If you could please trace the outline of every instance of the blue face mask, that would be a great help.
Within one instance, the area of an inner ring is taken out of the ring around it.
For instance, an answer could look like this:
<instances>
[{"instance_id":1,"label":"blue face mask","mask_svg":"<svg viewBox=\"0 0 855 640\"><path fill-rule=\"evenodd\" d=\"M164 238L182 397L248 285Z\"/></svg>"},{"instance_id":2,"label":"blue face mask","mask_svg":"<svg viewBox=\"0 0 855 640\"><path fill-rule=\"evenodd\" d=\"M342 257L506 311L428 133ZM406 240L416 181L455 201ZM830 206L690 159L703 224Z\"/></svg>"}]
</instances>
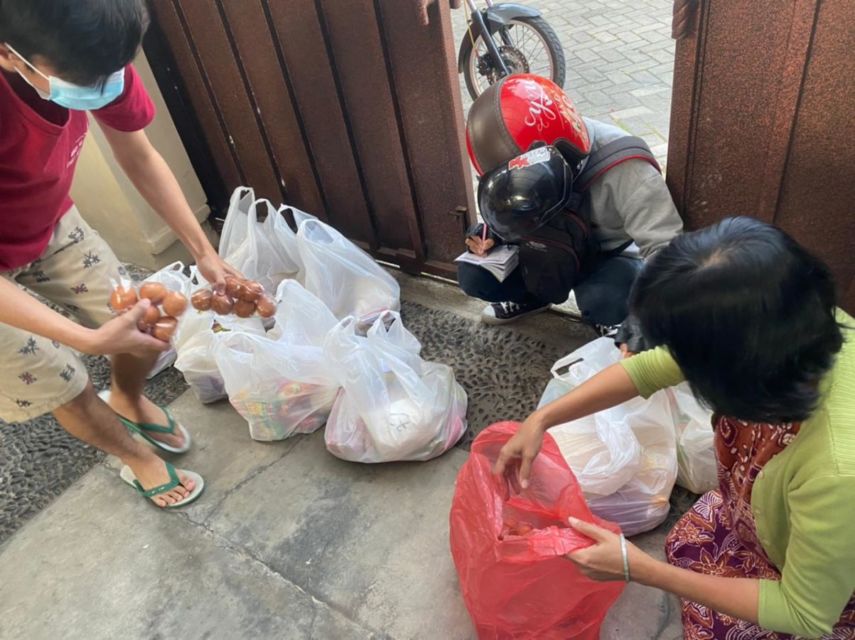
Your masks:
<instances>
[{"instance_id":1,"label":"blue face mask","mask_svg":"<svg viewBox=\"0 0 855 640\"><path fill-rule=\"evenodd\" d=\"M97 110L111 103L121 95L124 89L125 69L121 69L108 76L102 87L97 86L87 87L76 85L54 76L47 76L7 44L8 49L21 59L29 67L48 81L50 90L48 94L32 84L24 74L18 72L25 81L32 86L41 97L68 109L84 111Z\"/></svg>"}]
</instances>

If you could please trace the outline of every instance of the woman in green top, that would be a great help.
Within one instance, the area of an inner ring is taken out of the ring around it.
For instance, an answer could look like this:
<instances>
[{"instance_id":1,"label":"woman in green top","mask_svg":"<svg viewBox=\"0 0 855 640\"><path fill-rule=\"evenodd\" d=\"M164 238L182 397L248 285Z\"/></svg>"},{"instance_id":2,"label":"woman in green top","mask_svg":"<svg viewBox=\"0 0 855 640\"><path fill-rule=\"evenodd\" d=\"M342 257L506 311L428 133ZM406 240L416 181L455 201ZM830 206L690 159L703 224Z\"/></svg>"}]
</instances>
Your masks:
<instances>
[{"instance_id":1,"label":"woman in green top","mask_svg":"<svg viewBox=\"0 0 855 640\"><path fill-rule=\"evenodd\" d=\"M631 305L641 322L645 338L657 347L609 368L560 399L534 412L500 453L496 473L517 466L524 487L546 429L687 380L697 397L716 412L713 418L720 488L703 496L672 530L665 545L669 563L658 561L608 531L577 521L570 523L596 543L570 557L587 575L601 580L630 579L680 595L686 639L777 640L793 637L855 639L855 344L852 340L853 319L837 309L833 280L827 267L777 228L749 218L733 218L709 228L677 237L648 263L635 285Z\"/></svg>"}]
</instances>

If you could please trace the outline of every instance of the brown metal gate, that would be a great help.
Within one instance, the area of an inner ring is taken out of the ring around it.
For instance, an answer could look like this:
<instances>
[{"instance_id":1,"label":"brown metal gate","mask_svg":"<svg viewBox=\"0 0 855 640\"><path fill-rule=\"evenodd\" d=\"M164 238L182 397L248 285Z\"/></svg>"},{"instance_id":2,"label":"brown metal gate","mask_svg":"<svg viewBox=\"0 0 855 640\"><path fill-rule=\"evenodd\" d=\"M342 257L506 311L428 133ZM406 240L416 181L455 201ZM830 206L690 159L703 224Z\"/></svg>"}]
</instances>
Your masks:
<instances>
[{"instance_id":1,"label":"brown metal gate","mask_svg":"<svg viewBox=\"0 0 855 640\"><path fill-rule=\"evenodd\" d=\"M729 215L744 214L775 222L820 256L834 269L844 307L855 313L855 147L852 132L855 121L855 0L807 0L796 2L746 2L739 0L677 0L675 4L675 28L678 39L667 176L676 203L690 227L703 226Z\"/></svg>"},{"instance_id":2,"label":"brown metal gate","mask_svg":"<svg viewBox=\"0 0 855 640\"><path fill-rule=\"evenodd\" d=\"M379 256L409 271L454 276L453 259L459 252L472 209L472 192L463 139L462 109L457 80L448 2L437 1L429 6L430 25L422 26L415 0L152 0L153 34L145 49L156 61L158 80L165 92L173 95L171 111L201 135L189 144L198 168L205 165L202 148L210 153L208 182L221 183L210 190L223 195L240 185L252 186L260 197L287 203L319 216ZM182 110L180 99L193 111L190 118ZM166 44L166 57L157 43Z\"/></svg>"}]
</instances>

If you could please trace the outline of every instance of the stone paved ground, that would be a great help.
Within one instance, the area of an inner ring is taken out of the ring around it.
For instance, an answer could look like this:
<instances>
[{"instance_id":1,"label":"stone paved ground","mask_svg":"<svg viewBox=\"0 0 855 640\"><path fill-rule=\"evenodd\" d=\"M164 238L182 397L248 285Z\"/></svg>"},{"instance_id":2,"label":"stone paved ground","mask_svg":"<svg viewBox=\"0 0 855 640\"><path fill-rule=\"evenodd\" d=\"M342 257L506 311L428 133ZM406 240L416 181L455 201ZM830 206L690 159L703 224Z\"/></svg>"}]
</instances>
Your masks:
<instances>
[{"instance_id":1,"label":"stone paved ground","mask_svg":"<svg viewBox=\"0 0 855 640\"><path fill-rule=\"evenodd\" d=\"M72 640L189 638L329 640L475 640L476 635L463 603L449 548L449 510L458 471L468 455L458 447L431 462L364 465L343 462L326 453L323 432L272 443L250 441L245 423L226 402L202 407L191 393L170 405L177 419L192 428L194 450L174 461L205 476L205 493L198 502L176 513L157 513L117 478L114 459L98 464L0 547L0 637L4 640ZM492 339L480 337L487 330L476 324L481 305L450 285L398 273L403 299L421 306L407 304L410 327L436 328L424 338L438 348L427 357L451 355L443 338L465 345L456 357L466 357L471 375L479 362L494 395L471 396L473 402L491 402L505 419L522 411L520 400L512 410L502 403L517 396L504 390L524 367L543 382L544 360L587 339L578 326L553 313L524 320L510 329L494 328ZM599 640L679 640L682 636L676 598L633 583L609 611ZM662 560L667 524L632 541ZM502 354L495 347L502 333L513 333L516 344L535 357L523 362L517 352ZM518 361L512 374L489 363L491 358ZM473 413L472 418L482 424L490 418Z\"/></svg>"},{"instance_id":2,"label":"stone paved ground","mask_svg":"<svg viewBox=\"0 0 855 640\"><path fill-rule=\"evenodd\" d=\"M645 139L663 166L666 159L673 69L674 42L670 37L672 1L668 0L637 0L631 3L620 0L515 0L520 3L538 8L557 33L563 45L567 66L565 88L584 115L607 122L612 122ZM452 12L457 45L465 33L465 9ZM461 78L465 109L471 104Z\"/></svg>"}]
</instances>

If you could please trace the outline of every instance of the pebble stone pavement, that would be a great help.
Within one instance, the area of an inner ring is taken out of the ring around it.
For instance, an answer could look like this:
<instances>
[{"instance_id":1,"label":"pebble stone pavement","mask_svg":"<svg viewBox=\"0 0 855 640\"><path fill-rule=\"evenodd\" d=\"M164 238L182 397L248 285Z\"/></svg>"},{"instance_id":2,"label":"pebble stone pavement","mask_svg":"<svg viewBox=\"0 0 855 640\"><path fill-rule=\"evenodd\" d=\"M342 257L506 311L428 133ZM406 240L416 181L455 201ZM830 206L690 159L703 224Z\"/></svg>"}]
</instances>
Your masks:
<instances>
[{"instance_id":1,"label":"pebble stone pavement","mask_svg":"<svg viewBox=\"0 0 855 640\"><path fill-rule=\"evenodd\" d=\"M612 122L645 139L663 166L667 151L674 44L670 37L671 0L639 0L631 4L618 0L516 0L520 3L537 7L556 31L563 45L567 64L565 87L583 114L607 122ZM26 424L6 425L0 421L0 543L25 520L34 515L100 458L96 451L79 443L62 431L50 417L46 416ZM179 373L169 370L149 385L148 390L157 401L170 402L186 388ZM92 358L86 362L99 388L107 383L108 373L105 360ZM466 12L462 9L452 12L456 45L465 33ZM465 109L472 103L460 77Z\"/></svg>"},{"instance_id":2,"label":"pebble stone pavement","mask_svg":"<svg viewBox=\"0 0 855 640\"><path fill-rule=\"evenodd\" d=\"M63 430L51 415L45 415L27 422L8 424L0 419L0 545L27 520L39 512L103 457L102 453L74 438ZM182 374L172 367L147 382L145 394L157 404L168 405L188 389ZM96 391L109 387L110 369L108 360L104 357L82 356ZM147 277L148 271L127 265L132 276L136 281Z\"/></svg>"},{"instance_id":3,"label":"pebble stone pavement","mask_svg":"<svg viewBox=\"0 0 855 640\"><path fill-rule=\"evenodd\" d=\"M620 0L514 0L519 3L537 8L559 36L565 53L567 72L564 87L583 115L609 123L613 123L644 139L664 168L667 151L674 58L674 42L670 37L672 0L640 0L630 3ZM462 8L452 12L455 40L458 46L466 30L466 10ZM461 76L461 85L466 111L471 103Z\"/></svg>"}]
</instances>

